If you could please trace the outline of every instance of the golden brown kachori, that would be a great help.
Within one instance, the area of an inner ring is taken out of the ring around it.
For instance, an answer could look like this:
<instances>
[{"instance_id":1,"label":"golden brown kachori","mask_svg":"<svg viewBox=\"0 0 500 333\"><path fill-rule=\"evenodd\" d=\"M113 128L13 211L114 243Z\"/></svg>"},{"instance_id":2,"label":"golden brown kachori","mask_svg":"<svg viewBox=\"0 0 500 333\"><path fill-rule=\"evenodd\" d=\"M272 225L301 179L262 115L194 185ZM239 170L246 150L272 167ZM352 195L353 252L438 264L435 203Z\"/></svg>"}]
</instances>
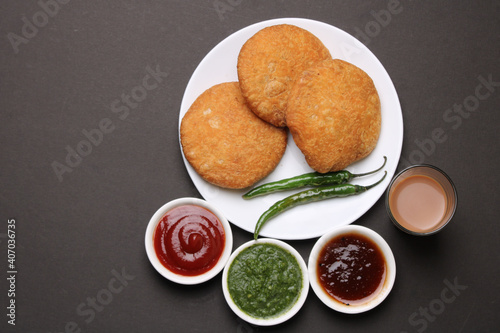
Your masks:
<instances>
[{"instance_id":1,"label":"golden brown kachori","mask_svg":"<svg viewBox=\"0 0 500 333\"><path fill-rule=\"evenodd\" d=\"M180 137L184 156L199 175L208 182L221 187L235 189L241 189L252 185L270 173L277 166L285 151L287 142L287 134L285 130L274 126L257 117L248 107L241 93L238 82L228 82L216 85L208 89L199 96L191 106L182 119L180 129Z\"/></svg>"},{"instance_id":2,"label":"golden brown kachori","mask_svg":"<svg viewBox=\"0 0 500 333\"><path fill-rule=\"evenodd\" d=\"M331 58L329 51L318 38L308 31L297 26L286 24L282 24L263 28L245 42L238 55L237 69L238 77L243 95L248 103L251 110L262 119L278 127L286 126L285 114L289 92L298 76L306 69L320 61Z\"/></svg>"},{"instance_id":3,"label":"golden brown kachori","mask_svg":"<svg viewBox=\"0 0 500 333\"><path fill-rule=\"evenodd\" d=\"M287 125L298 148L302 151L309 166L315 170L322 173L341 170L354 162L366 157L375 147L379 137L381 126L381 109L380 100L374 84L369 75L359 68L348 62L336 59L329 59L321 62L303 72L296 82L290 93L286 115Z\"/></svg>"}]
</instances>

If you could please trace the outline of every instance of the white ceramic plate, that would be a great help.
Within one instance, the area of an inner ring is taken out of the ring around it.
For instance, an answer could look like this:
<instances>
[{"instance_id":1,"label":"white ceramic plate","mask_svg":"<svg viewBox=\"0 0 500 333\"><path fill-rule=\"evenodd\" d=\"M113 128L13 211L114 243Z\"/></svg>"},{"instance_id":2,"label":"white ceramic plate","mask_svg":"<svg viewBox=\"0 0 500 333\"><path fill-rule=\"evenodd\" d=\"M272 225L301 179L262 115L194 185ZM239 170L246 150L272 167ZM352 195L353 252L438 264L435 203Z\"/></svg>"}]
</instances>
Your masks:
<instances>
[{"instance_id":1,"label":"white ceramic plate","mask_svg":"<svg viewBox=\"0 0 500 333\"><path fill-rule=\"evenodd\" d=\"M279 24L292 24L308 30L319 38L330 51L332 57L348 61L361 68L373 79L381 100L382 118L382 126L379 140L375 149L368 157L351 165L347 169L354 173L361 173L378 168L383 162L383 155L388 158L385 168L388 174L383 182L367 192L351 197L322 201L301 206L287 211L270 220L261 230L260 236L282 239L307 239L319 237L332 228L352 223L372 207L384 192L395 172L400 157L403 139L403 122L401 108L395 88L387 72L377 58L361 43L351 35L333 26L313 20L296 18L285 18L260 22L239 30L222 41L208 53L195 70L186 88L181 105L179 119L179 126L184 115L198 96L213 85L224 82L237 81L237 58L242 45L252 36L264 27ZM244 201L241 196L247 190L229 190L220 188L205 181L198 175L183 156L187 170L194 184L204 199L218 207L232 224L252 233L260 215L274 203L292 193L283 192ZM287 150L276 169L256 185L313 171L305 161L304 157L289 134ZM377 174L353 180L355 184L366 185L376 182L384 173Z\"/></svg>"}]
</instances>

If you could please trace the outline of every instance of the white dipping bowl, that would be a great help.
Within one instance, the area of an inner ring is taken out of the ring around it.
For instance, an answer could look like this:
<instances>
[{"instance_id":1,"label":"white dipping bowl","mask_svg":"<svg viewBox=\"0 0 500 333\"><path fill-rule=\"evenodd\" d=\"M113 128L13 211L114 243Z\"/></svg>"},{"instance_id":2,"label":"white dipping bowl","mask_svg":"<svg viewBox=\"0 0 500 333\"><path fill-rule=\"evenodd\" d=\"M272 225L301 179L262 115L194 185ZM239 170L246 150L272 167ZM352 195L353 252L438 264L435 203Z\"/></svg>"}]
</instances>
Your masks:
<instances>
[{"instance_id":1,"label":"white dipping bowl","mask_svg":"<svg viewBox=\"0 0 500 333\"><path fill-rule=\"evenodd\" d=\"M186 285L190 285L199 284L209 280L218 274L225 266L231 254L233 243L232 231L228 221L218 209L204 200L196 198L179 198L167 203L157 210L150 220L145 233L145 247L147 255L153 267L164 277L173 282ZM164 266L159 260L154 247L153 237L157 226L166 213L176 207L184 205L196 205L207 209L213 213L219 220L222 224L225 234L225 242L223 251L217 263L208 271L199 275L193 276L187 276L174 273Z\"/></svg>"},{"instance_id":2,"label":"white dipping bowl","mask_svg":"<svg viewBox=\"0 0 500 333\"><path fill-rule=\"evenodd\" d=\"M301 255L291 246L283 241L267 238L260 238L257 240L253 240L243 244L233 252L223 272L222 281L222 287L224 296L231 310L240 318L251 324L261 326L270 326L282 323L293 317L302 307L307 297L309 289L309 278L306 264ZM302 277L302 288L298 298L294 304L289 310L274 317L266 318L258 318L251 316L239 308L233 300L228 288L228 272L231 265L235 258L245 249L256 244L272 244L281 247L290 253L297 261L301 269Z\"/></svg>"},{"instance_id":3,"label":"white dipping bowl","mask_svg":"<svg viewBox=\"0 0 500 333\"><path fill-rule=\"evenodd\" d=\"M318 239L311 251L308 263L309 278L312 289L319 299L326 305L332 309L343 313L352 314L361 313L372 309L381 303L389 294L394 284L396 273L396 266L394 256L388 244L379 234L372 230L362 226L354 225L348 225L331 230ZM367 237L377 245L381 251L384 257L386 265L386 275L383 284L378 293L364 303L347 305L335 299L325 291L319 281L317 269L318 258L321 251L327 243L338 236L349 233L355 233Z\"/></svg>"}]
</instances>

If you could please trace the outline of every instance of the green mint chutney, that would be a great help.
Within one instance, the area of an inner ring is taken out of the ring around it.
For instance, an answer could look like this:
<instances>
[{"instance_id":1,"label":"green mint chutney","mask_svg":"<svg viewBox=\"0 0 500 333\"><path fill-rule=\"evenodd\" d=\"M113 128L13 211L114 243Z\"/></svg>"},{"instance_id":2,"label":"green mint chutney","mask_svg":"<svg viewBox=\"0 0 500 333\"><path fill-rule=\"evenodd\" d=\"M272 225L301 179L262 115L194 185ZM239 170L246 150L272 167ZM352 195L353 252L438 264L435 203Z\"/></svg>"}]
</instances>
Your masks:
<instances>
[{"instance_id":1,"label":"green mint chutney","mask_svg":"<svg viewBox=\"0 0 500 333\"><path fill-rule=\"evenodd\" d=\"M253 317L262 319L275 317L288 311L296 302L303 287L303 278L301 268L295 257L285 249L276 245L267 243L257 243L245 249L237 255L228 270L228 289L235 304L244 312Z\"/></svg>"}]
</instances>

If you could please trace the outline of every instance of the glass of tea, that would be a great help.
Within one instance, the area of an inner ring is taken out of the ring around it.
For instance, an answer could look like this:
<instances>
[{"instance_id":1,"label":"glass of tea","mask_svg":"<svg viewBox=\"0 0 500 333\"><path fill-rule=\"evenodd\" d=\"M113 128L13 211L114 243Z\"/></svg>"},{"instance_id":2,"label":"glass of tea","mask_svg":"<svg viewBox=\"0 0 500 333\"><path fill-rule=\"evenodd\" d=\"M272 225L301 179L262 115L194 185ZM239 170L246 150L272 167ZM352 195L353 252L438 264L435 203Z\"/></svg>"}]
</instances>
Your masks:
<instances>
[{"instance_id":1,"label":"glass of tea","mask_svg":"<svg viewBox=\"0 0 500 333\"><path fill-rule=\"evenodd\" d=\"M389 215L392 221L397 227L403 231L413 235L430 235L436 233L444 228L452 218L455 212L457 205L457 191L451 179L443 171L436 167L429 165L414 165L405 169L395 176L389 185L386 194L386 207Z\"/></svg>"}]
</instances>

